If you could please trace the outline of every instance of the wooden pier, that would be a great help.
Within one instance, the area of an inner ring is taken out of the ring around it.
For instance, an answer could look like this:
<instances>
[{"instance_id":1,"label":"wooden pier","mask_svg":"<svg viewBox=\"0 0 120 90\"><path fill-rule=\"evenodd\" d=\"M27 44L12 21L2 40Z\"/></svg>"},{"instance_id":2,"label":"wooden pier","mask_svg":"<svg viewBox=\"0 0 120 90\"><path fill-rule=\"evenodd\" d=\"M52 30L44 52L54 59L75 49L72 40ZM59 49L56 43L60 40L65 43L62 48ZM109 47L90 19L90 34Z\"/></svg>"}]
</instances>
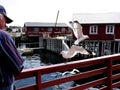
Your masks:
<instances>
[{"instance_id":1,"label":"wooden pier","mask_svg":"<svg viewBox=\"0 0 120 90\"><path fill-rule=\"evenodd\" d=\"M80 42L80 45L89 50L96 53L96 56L100 56L109 55L113 54L120 53L120 41L116 41L104 40L99 40L101 41L95 40L97 41L93 40L86 40L82 42ZM18 47L24 44L26 45L26 48L41 49L45 49L52 52L56 53L60 53L62 50L62 41L61 39L51 38L39 38L39 42L27 43L20 43L18 46ZM69 45L67 46L71 46L73 44L73 40L65 40L65 42Z\"/></svg>"}]
</instances>

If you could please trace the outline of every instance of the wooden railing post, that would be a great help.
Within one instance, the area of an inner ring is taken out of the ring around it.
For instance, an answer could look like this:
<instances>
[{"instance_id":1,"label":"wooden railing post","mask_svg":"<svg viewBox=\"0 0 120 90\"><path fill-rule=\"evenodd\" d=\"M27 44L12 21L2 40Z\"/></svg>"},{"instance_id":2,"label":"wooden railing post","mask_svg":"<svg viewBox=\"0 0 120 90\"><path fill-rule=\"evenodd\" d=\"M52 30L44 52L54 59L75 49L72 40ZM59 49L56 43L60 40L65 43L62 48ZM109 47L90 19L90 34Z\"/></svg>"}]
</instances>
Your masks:
<instances>
[{"instance_id":1,"label":"wooden railing post","mask_svg":"<svg viewBox=\"0 0 120 90\"><path fill-rule=\"evenodd\" d=\"M40 71L37 71L36 80L37 90L42 90L41 87L41 75Z\"/></svg>"},{"instance_id":2,"label":"wooden railing post","mask_svg":"<svg viewBox=\"0 0 120 90\"><path fill-rule=\"evenodd\" d=\"M107 83L106 81L107 85L108 90L112 90L112 58L108 58L107 69Z\"/></svg>"}]
</instances>

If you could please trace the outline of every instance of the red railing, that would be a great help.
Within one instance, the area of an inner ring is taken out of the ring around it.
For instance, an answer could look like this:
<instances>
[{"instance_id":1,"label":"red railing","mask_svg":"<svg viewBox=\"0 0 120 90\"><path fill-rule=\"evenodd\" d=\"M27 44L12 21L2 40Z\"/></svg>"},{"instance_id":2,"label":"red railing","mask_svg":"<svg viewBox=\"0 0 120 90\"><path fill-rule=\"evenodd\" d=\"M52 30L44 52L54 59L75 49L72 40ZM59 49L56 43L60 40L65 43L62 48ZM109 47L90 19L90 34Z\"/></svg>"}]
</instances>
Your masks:
<instances>
[{"instance_id":1,"label":"red railing","mask_svg":"<svg viewBox=\"0 0 120 90\"><path fill-rule=\"evenodd\" d=\"M80 84L76 86L68 88L70 89L68 90L83 90L90 87L99 87L100 90L112 90L112 88L120 87L120 68L120 54L117 54L113 55L105 56L94 58L82 60L79 60L71 62L64 63L52 65L44 66L42 66L35 68L23 70L22 73L16 76L15 77L16 81L17 80L23 79L31 77L36 77L36 84L19 88L16 89L19 90L41 90L48 87L61 84L67 82L79 80ZM80 73L64 77L53 80L43 82L41 81L41 77L42 75L51 73L56 72L63 72L67 70L71 70L73 69L76 68L80 70ZM87 82L81 83L85 78L88 79L88 80ZM89 80L91 78L92 78L92 81Z\"/></svg>"}]
</instances>

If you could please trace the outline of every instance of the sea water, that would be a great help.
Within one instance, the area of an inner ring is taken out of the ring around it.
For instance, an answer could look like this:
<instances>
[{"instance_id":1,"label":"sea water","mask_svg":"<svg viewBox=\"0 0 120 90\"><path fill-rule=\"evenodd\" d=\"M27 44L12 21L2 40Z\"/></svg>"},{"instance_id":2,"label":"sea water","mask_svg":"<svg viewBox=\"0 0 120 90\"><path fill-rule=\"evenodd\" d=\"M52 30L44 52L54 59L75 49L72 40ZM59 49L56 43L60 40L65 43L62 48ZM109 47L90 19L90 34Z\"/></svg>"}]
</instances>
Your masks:
<instances>
[{"instance_id":1,"label":"sea water","mask_svg":"<svg viewBox=\"0 0 120 90\"><path fill-rule=\"evenodd\" d=\"M32 68L42 66L48 65L46 64L41 61L39 56L25 56L23 57L24 59L25 60L23 66L24 64L24 69ZM35 84L35 77L30 77L32 78L28 78L20 80L15 81L15 84L16 88L17 88L29 85L34 84ZM45 90L65 90L70 87L73 86L74 86L74 82L68 82L60 85L56 85L48 88L42 89ZM62 77L62 74L59 72L55 72L57 73L52 73L43 75L42 78L42 82L55 79Z\"/></svg>"}]
</instances>

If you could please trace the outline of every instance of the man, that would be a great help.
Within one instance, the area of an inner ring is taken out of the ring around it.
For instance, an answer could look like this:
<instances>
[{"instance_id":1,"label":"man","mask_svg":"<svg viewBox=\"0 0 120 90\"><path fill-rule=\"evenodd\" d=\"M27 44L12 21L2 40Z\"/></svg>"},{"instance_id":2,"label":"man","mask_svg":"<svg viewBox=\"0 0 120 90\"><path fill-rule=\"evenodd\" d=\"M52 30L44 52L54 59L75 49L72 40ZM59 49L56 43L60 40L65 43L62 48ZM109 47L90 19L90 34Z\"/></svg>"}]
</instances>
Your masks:
<instances>
[{"instance_id":1,"label":"man","mask_svg":"<svg viewBox=\"0 0 120 90\"><path fill-rule=\"evenodd\" d=\"M6 26L6 22L7 24L12 22L13 20L11 19L7 16L5 8L1 5L0 6L0 90L13 90L14 75L19 74L23 68L23 60L21 56L17 50L17 49L11 36L5 31Z\"/></svg>"}]
</instances>

